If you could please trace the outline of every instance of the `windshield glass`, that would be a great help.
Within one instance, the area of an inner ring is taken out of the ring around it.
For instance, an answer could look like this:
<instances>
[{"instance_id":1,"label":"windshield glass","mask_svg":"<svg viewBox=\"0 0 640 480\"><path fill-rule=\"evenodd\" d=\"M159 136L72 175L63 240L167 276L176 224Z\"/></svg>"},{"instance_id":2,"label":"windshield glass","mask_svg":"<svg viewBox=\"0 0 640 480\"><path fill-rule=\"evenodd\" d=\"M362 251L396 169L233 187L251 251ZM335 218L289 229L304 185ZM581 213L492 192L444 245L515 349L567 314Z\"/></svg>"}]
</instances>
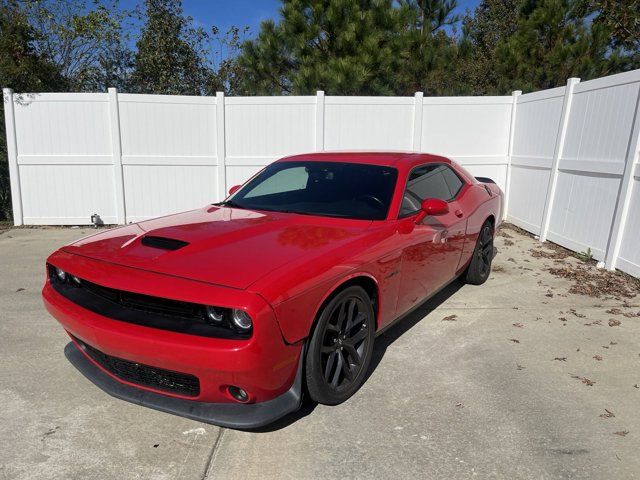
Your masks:
<instances>
[{"instance_id":1,"label":"windshield glass","mask_svg":"<svg viewBox=\"0 0 640 480\"><path fill-rule=\"evenodd\" d=\"M267 167L224 203L237 208L277 211L312 215L372 220L382 220L386 218L396 182L397 170L391 167L352 163L295 161L297 162L278 162Z\"/></svg>"}]
</instances>

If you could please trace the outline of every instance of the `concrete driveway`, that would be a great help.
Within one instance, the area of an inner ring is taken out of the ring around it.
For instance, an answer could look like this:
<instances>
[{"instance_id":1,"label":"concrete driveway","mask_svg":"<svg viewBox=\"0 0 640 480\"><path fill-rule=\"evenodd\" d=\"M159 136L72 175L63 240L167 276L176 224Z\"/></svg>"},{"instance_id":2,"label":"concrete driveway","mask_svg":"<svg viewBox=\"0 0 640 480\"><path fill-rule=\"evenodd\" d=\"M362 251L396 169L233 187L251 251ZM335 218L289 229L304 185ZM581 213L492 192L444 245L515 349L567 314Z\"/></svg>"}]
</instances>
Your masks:
<instances>
[{"instance_id":1,"label":"concrete driveway","mask_svg":"<svg viewBox=\"0 0 640 480\"><path fill-rule=\"evenodd\" d=\"M261 432L248 433L214 427L140 407L109 397L76 371L62 354L68 339L59 325L45 312L40 299L45 257L55 248L88 233L91 229L13 229L0 235L0 479L73 478L94 479L311 478L638 478L640 473L640 320L632 315L640 310L640 296L623 301L610 296L596 298L568 293L572 282L548 274L545 267L580 264L576 259L555 260L529 252L541 249L535 240L510 230L496 241L499 252L491 279L483 287L453 285L378 339L371 376L360 391L345 404L333 407L307 405L302 411ZM622 323L609 327L609 318Z\"/></svg>"}]
</instances>

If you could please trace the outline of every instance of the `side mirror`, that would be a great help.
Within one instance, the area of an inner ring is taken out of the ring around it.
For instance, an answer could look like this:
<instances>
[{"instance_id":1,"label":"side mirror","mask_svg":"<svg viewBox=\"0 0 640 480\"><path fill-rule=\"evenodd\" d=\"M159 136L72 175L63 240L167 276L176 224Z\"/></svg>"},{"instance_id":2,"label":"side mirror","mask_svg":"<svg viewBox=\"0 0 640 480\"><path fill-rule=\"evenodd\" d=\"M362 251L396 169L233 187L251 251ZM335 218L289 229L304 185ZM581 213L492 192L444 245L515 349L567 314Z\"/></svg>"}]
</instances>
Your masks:
<instances>
[{"instance_id":1,"label":"side mirror","mask_svg":"<svg viewBox=\"0 0 640 480\"><path fill-rule=\"evenodd\" d=\"M449 211L449 207L448 203L440 199L433 198L429 198L422 201L421 208L415 219L415 222L418 223L423 220L427 216L437 216L447 214Z\"/></svg>"},{"instance_id":2,"label":"side mirror","mask_svg":"<svg viewBox=\"0 0 640 480\"><path fill-rule=\"evenodd\" d=\"M239 188L240 190L241 185L235 185L230 188L228 192L230 196L231 195L234 194Z\"/></svg>"}]
</instances>

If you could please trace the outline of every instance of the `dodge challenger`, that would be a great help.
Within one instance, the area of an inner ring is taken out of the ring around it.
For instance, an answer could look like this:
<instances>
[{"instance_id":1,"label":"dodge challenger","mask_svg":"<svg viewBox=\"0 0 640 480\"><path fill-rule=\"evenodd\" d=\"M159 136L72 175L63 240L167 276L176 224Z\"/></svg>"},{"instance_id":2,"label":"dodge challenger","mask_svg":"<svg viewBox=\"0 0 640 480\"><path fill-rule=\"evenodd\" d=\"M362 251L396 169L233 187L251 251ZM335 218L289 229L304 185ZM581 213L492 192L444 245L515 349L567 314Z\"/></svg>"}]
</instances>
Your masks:
<instances>
[{"instance_id":1,"label":"dodge challenger","mask_svg":"<svg viewBox=\"0 0 640 480\"><path fill-rule=\"evenodd\" d=\"M490 179L476 178L456 163L441 156L413 153L316 153L282 158L263 169L243 185L233 187L224 201L197 209L99 232L59 249L47 259L43 297L46 308L61 323L71 339L64 352L70 362L91 381L110 395L155 409L222 426L248 429L263 426L299 409L305 394L312 401L333 406L350 398L365 381L376 336L455 279L475 285L483 284L490 274L494 232L501 220L504 195Z\"/></svg>"}]
</instances>

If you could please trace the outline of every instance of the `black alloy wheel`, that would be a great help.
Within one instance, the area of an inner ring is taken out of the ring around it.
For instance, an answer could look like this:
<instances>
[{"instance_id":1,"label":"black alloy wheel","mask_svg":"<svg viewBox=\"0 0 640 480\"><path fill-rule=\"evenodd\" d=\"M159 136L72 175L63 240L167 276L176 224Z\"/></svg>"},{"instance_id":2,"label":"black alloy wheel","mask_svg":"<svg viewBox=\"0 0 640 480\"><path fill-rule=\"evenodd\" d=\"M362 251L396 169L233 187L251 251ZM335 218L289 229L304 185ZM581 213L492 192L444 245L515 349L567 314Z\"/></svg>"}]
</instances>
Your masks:
<instances>
[{"instance_id":1,"label":"black alloy wheel","mask_svg":"<svg viewBox=\"0 0 640 480\"><path fill-rule=\"evenodd\" d=\"M320 403L331 405L342 403L357 391L364 381L371 358L375 331L375 319L371 300L363 288L358 286L351 286L340 292L323 309L310 342L306 359L306 371L307 389L312 399Z\"/></svg>"},{"instance_id":2,"label":"black alloy wheel","mask_svg":"<svg viewBox=\"0 0 640 480\"><path fill-rule=\"evenodd\" d=\"M491 270L491 266L494 254L494 236L493 225L487 220L481 228L473 255L465 276L465 282L472 284L479 285L485 282L489 277Z\"/></svg>"}]
</instances>

